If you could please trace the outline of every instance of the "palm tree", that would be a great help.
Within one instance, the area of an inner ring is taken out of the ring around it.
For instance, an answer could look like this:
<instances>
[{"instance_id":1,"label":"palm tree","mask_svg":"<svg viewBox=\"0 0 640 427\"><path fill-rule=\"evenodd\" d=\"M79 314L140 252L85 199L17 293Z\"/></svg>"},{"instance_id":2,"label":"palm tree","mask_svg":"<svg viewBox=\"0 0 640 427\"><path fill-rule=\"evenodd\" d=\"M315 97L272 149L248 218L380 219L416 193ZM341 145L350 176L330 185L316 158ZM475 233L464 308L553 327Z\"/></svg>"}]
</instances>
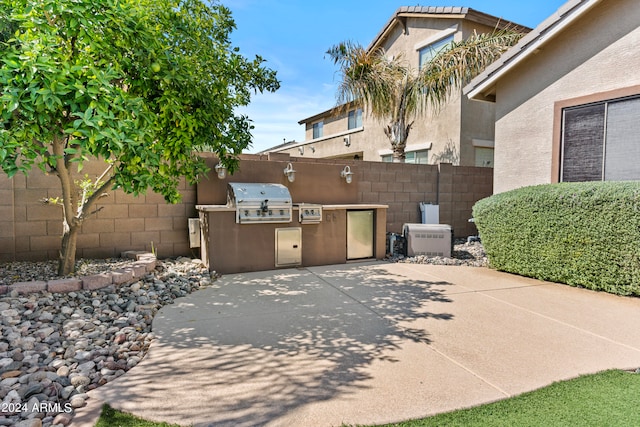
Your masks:
<instances>
[{"instance_id":1,"label":"palm tree","mask_svg":"<svg viewBox=\"0 0 640 427\"><path fill-rule=\"evenodd\" d=\"M482 71L524 35L508 29L480 34L475 33L467 39L457 42L452 42L440 51L419 71L413 69L401 54L390 58L383 49L367 50L361 46L347 41L334 46L326 52L339 67L339 71L342 77L337 96L338 104L347 104L354 101L360 103L375 119L389 122L383 129L392 147L394 162L404 162L406 142L415 118L429 106L437 111L446 103L450 96Z\"/></svg>"}]
</instances>

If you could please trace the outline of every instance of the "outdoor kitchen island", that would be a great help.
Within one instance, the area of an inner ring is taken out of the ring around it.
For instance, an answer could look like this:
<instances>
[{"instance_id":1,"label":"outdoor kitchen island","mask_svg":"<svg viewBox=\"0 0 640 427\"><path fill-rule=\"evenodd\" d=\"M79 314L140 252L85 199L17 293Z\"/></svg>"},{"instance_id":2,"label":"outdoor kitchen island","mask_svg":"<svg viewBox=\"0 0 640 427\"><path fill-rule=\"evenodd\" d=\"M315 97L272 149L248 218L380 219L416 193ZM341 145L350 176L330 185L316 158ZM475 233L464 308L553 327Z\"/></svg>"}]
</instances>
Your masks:
<instances>
[{"instance_id":1,"label":"outdoor kitchen island","mask_svg":"<svg viewBox=\"0 0 640 427\"><path fill-rule=\"evenodd\" d=\"M373 204L346 204L308 205L302 204L291 204L292 214L288 222L244 221L240 219L245 212L232 204L222 205L197 205L201 232L201 258L210 270L224 274L306 266L340 264L359 259L381 259L385 256L386 216L387 205ZM321 217L305 216L310 207L314 210L320 209ZM264 210L267 218L271 209L263 206ZM275 216L283 211L277 206Z\"/></svg>"}]
</instances>

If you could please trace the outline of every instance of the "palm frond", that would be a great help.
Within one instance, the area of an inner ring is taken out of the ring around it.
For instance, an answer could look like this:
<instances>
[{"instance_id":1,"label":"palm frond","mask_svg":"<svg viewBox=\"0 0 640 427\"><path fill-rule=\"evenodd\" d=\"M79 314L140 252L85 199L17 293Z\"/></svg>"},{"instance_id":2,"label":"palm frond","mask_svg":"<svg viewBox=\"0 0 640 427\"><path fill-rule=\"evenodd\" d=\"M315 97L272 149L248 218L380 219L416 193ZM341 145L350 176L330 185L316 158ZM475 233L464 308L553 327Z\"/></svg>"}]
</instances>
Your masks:
<instances>
[{"instance_id":1,"label":"palm frond","mask_svg":"<svg viewBox=\"0 0 640 427\"><path fill-rule=\"evenodd\" d=\"M402 159L407 138L415 117L424 109L430 106L437 110L443 106L453 93L482 71L522 37L522 34L506 29L487 34L475 34L468 39L452 43L440 52L419 71L413 70L402 54L390 58L383 49L368 51L358 44L349 41L338 44L329 49L327 53L339 67L340 81L337 91L337 101L340 106L350 106L352 102L358 102L376 119L389 122L384 131L390 140L396 158Z\"/></svg>"},{"instance_id":2,"label":"palm frond","mask_svg":"<svg viewBox=\"0 0 640 427\"><path fill-rule=\"evenodd\" d=\"M469 82L503 54L507 50L518 42L524 34L505 29L489 33L477 34L458 42L452 42L449 47L441 51L421 70L419 79L425 94L425 101L435 108L439 108L447 101L451 94Z\"/></svg>"},{"instance_id":3,"label":"palm frond","mask_svg":"<svg viewBox=\"0 0 640 427\"><path fill-rule=\"evenodd\" d=\"M388 57L383 49L368 51L361 46L350 42L344 42L332 47L327 53L339 67L340 81L337 91L337 104L346 104L356 100L368 107L370 113L377 118L383 118L388 116L398 104L401 99L403 81L410 77L410 72L401 56L393 58Z\"/></svg>"}]
</instances>

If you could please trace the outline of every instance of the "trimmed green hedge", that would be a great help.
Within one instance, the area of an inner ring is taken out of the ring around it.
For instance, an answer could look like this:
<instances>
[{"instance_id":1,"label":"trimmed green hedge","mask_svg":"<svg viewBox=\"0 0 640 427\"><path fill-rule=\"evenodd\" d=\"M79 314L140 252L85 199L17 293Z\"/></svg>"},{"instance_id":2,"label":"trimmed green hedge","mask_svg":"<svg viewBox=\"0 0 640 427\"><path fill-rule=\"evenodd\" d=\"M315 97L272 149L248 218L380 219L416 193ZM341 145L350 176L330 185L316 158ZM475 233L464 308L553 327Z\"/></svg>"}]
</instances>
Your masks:
<instances>
[{"instance_id":1,"label":"trimmed green hedge","mask_svg":"<svg viewBox=\"0 0 640 427\"><path fill-rule=\"evenodd\" d=\"M623 295L640 296L640 182L589 182L585 183L564 183L527 187L491 196L476 203L473 208L473 216L489 260L490 266L496 269L525 276Z\"/></svg>"}]
</instances>

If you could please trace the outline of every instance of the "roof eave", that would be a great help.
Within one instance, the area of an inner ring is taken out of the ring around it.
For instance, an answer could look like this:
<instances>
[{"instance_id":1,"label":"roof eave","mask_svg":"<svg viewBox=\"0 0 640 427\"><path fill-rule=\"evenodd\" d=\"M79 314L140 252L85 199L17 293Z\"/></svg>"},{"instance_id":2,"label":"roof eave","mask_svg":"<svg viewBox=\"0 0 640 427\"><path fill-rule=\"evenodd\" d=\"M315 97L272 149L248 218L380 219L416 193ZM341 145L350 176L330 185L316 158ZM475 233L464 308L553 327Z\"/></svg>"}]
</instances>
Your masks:
<instances>
[{"instance_id":1,"label":"roof eave","mask_svg":"<svg viewBox=\"0 0 640 427\"><path fill-rule=\"evenodd\" d=\"M519 43L510 49L482 73L472 80L463 90L463 94L467 95L470 99L484 101L495 102L495 92L496 82L518 64L538 51L567 27L602 0L570 0L532 31L521 39Z\"/></svg>"},{"instance_id":2,"label":"roof eave","mask_svg":"<svg viewBox=\"0 0 640 427\"><path fill-rule=\"evenodd\" d=\"M329 109L304 119L298 121L298 124L302 125L310 122L314 122L325 117L329 117L334 116L337 112L348 109L357 103L355 101L351 101L349 102L335 106Z\"/></svg>"},{"instance_id":3,"label":"roof eave","mask_svg":"<svg viewBox=\"0 0 640 427\"><path fill-rule=\"evenodd\" d=\"M397 24L401 24L406 29L406 19L411 17L424 18L457 19L464 19L488 26L493 26L499 28L510 28L519 31L526 32L531 31L531 28L497 17L466 7L455 7L449 6L443 7L423 6L412 6L408 7L404 6L397 9L396 11L382 29L368 46L366 50L371 50L380 46Z\"/></svg>"}]
</instances>

